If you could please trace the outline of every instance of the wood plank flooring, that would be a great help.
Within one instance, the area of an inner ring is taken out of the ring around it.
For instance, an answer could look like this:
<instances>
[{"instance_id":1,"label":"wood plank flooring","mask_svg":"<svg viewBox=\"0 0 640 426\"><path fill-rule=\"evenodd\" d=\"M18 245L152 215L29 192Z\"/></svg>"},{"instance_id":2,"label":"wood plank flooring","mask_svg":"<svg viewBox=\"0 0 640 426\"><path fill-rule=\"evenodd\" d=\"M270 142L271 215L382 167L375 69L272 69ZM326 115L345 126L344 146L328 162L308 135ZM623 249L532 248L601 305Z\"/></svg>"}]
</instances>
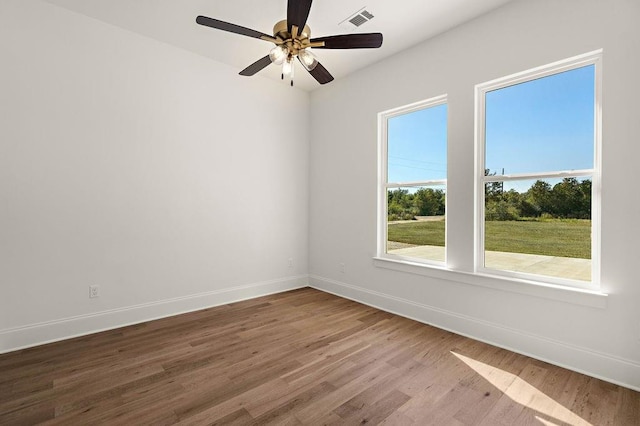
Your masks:
<instances>
[{"instance_id":1,"label":"wood plank flooring","mask_svg":"<svg viewBox=\"0 0 640 426\"><path fill-rule=\"evenodd\" d=\"M326 424L447 425L640 425L640 397L639 393L322 292L308 288L209 309L2 355L0 359L0 424L21 425L31 424L188 425L321 425Z\"/></svg>"}]
</instances>

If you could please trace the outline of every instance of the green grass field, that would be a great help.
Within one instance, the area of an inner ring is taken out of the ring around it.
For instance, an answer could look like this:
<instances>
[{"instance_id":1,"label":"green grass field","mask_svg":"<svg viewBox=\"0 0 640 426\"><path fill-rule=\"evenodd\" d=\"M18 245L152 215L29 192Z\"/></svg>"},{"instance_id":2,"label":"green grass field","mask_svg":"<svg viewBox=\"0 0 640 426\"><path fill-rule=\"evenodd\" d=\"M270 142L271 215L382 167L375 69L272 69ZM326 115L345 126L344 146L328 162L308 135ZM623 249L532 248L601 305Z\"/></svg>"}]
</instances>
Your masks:
<instances>
[{"instance_id":1,"label":"green grass field","mask_svg":"<svg viewBox=\"0 0 640 426\"><path fill-rule=\"evenodd\" d=\"M574 219L546 219L540 220L506 221L487 221L485 248L490 251L496 251L591 259L591 221ZM445 238L445 221L416 221L415 222L390 224L388 228L388 240L410 244L444 246Z\"/></svg>"}]
</instances>

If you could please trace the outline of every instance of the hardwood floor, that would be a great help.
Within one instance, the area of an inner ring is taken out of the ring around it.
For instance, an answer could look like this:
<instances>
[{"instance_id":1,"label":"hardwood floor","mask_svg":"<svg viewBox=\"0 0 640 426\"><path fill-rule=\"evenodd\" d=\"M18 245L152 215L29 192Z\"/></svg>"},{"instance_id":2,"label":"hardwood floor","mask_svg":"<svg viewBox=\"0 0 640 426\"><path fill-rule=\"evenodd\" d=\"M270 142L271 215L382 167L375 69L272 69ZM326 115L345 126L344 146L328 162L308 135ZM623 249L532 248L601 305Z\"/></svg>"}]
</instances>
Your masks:
<instances>
[{"instance_id":1,"label":"hardwood floor","mask_svg":"<svg viewBox=\"0 0 640 426\"><path fill-rule=\"evenodd\" d=\"M33 348L0 356L0 424L86 424L133 425L146 424L295 425L299 424L474 425L640 425L640 397L639 393L312 289L301 289Z\"/></svg>"}]
</instances>

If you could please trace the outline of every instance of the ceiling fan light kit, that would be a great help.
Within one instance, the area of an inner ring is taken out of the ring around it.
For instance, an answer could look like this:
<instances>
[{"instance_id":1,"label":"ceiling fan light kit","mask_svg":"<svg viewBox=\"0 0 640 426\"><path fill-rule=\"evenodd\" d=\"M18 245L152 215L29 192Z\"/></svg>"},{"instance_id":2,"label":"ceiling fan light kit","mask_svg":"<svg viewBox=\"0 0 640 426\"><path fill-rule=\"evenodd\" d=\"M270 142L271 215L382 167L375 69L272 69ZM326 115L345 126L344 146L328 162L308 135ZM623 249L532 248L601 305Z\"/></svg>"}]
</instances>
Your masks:
<instances>
[{"instance_id":1,"label":"ceiling fan light kit","mask_svg":"<svg viewBox=\"0 0 640 426\"><path fill-rule=\"evenodd\" d=\"M298 57L300 61L304 67L307 71L311 71L317 66L318 62L312 52L308 48L299 52Z\"/></svg>"},{"instance_id":2,"label":"ceiling fan light kit","mask_svg":"<svg viewBox=\"0 0 640 426\"><path fill-rule=\"evenodd\" d=\"M281 46L276 46L270 51L269 56L271 60L271 62L277 65L280 65L287 59L288 55L288 51L285 47Z\"/></svg>"},{"instance_id":3,"label":"ceiling fan light kit","mask_svg":"<svg viewBox=\"0 0 640 426\"><path fill-rule=\"evenodd\" d=\"M294 61L295 57L311 75L321 84L327 84L335 78L322 66L310 49L313 48L340 49L375 48L381 47L383 38L381 33L351 34L338 35L311 39L311 31L306 22L310 11L312 0L288 0L287 11L287 19L277 22L273 29L273 36L233 24L204 16L198 16L196 22L201 25L270 42L276 45L268 54L241 71L239 75L248 76L253 75L271 64L282 65L282 80L285 76L289 77L293 87Z\"/></svg>"}]
</instances>

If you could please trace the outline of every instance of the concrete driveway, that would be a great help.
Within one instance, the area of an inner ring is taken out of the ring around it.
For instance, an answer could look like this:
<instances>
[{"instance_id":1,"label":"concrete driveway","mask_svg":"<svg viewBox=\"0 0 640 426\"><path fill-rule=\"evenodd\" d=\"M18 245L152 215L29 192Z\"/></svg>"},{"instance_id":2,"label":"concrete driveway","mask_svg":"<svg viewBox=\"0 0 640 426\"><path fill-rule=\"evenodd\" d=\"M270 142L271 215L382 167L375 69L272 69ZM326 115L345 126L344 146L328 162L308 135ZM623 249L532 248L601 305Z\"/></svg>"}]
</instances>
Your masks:
<instances>
[{"instance_id":1,"label":"concrete driveway","mask_svg":"<svg viewBox=\"0 0 640 426\"><path fill-rule=\"evenodd\" d=\"M485 267L488 268L543 275L568 279L591 281L591 259L584 259L515 253L487 251L485 255ZM410 257L439 261L445 261L445 248L438 246L414 246L390 242L388 253Z\"/></svg>"}]
</instances>

